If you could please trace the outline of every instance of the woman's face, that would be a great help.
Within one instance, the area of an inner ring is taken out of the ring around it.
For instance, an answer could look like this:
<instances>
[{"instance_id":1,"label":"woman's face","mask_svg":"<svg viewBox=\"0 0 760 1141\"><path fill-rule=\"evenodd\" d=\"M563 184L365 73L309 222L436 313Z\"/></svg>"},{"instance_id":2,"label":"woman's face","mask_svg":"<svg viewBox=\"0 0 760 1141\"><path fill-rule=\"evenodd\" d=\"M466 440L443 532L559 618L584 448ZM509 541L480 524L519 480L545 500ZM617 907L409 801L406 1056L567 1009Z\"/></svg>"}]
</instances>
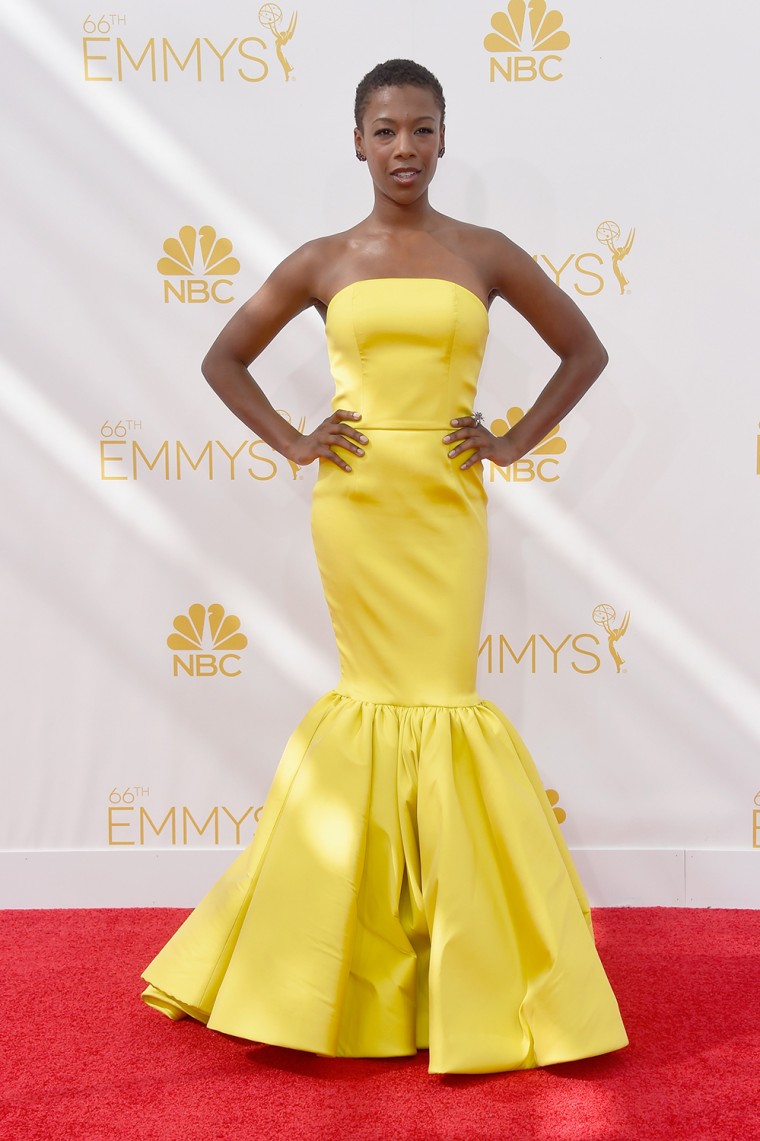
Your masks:
<instances>
[{"instance_id":1,"label":"woman's face","mask_svg":"<svg viewBox=\"0 0 760 1141\"><path fill-rule=\"evenodd\" d=\"M373 93L365 109L361 130L355 128L355 143L358 151L365 155L375 185L380 192L399 202L415 202L425 193L435 172L439 151L445 139L439 108L431 91L422 87L405 85L381 88Z\"/></svg>"}]
</instances>

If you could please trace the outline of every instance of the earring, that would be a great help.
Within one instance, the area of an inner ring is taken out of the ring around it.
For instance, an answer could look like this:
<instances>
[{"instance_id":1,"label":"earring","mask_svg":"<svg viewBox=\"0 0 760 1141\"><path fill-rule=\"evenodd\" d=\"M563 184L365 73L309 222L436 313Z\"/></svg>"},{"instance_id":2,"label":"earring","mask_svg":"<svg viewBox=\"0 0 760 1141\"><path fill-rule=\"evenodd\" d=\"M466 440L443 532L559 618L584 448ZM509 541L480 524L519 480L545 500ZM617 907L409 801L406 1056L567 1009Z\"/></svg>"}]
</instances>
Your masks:
<instances>
[{"instance_id":1,"label":"earring","mask_svg":"<svg viewBox=\"0 0 760 1141\"><path fill-rule=\"evenodd\" d=\"M438 153L438 157L441 158L444 156L445 152L445 145L442 145Z\"/></svg>"},{"instance_id":2,"label":"earring","mask_svg":"<svg viewBox=\"0 0 760 1141\"><path fill-rule=\"evenodd\" d=\"M363 154L357 149L355 153L356 153L356 158L361 162L366 162L367 160L366 156Z\"/></svg>"}]
</instances>

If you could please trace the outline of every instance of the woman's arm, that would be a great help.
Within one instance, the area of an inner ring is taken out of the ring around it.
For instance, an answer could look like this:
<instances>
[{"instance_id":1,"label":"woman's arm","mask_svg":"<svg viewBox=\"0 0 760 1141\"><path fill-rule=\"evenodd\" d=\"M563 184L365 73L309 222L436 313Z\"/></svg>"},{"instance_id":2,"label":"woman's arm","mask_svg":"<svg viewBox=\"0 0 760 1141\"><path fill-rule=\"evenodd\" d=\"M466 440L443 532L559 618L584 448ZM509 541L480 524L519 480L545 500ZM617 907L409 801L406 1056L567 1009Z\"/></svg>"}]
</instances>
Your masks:
<instances>
[{"instance_id":1,"label":"woman's arm","mask_svg":"<svg viewBox=\"0 0 760 1141\"><path fill-rule=\"evenodd\" d=\"M582 312L567 294L551 281L530 256L503 235L488 230L486 273L493 290L523 315L560 359L560 365L525 416L502 437L496 437L468 417L458 421L458 430L446 437L444 442L461 441L450 454L452 458L476 445L477 451L462 465L463 469L487 458L501 466L508 466L531 450L566 416L602 372L608 359L606 351Z\"/></svg>"},{"instance_id":2,"label":"woman's arm","mask_svg":"<svg viewBox=\"0 0 760 1141\"><path fill-rule=\"evenodd\" d=\"M249 372L248 367L291 319L318 301L314 291L320 262L324 257L318 240L301 247L278 266L260 288L234 315L215 340L202 362L202 374L220 398L241 421L286 458L301 466L320 458L329 459L348 472L351 467L331 449L334 444L357 455L363 454L360 444L368 441L343 420L360 418L358 413L340 410L326 420L312 433L304 435L279 415Z\"/></svg>"}]
</instances>

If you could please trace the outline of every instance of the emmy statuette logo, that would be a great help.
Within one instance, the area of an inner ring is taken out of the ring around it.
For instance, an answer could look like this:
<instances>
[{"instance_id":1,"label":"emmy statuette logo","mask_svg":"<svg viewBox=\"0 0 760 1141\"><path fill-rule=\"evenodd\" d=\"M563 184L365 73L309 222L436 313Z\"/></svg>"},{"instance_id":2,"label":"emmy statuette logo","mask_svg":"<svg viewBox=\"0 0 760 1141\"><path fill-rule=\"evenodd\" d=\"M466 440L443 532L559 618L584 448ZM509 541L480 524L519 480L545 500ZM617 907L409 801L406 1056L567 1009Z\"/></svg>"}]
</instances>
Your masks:
<instances>
[{"instance_id":1,"label":"emmy statuette logo","mask_svg":"<svg viewBox=\"0 0 760 1141\"><path fill-rule=\"evenodd\" d=\"M754 796L754 805L752 821L752 848L760 850L760 791Z\"/></svg>"},{"instance_id":2,"label":"emmy statuette logo","mask_svg":"<svg viewBox=\"0 0 760 1141\"><path fill-rule=\"evenodd\" d=\"M596 236L599 242L608 247L612 257L612 268L620 288L620 293L624 294L629 281L624 275L620 265L621 261L630 253L635 237L635 228L630 229L624 244L615 244L621 233L620 226L614 221L608 220L600 223L596 230Z\"/></svg>"},{"instance_id":3,"label":"emmy statuette logo","mask_svg":"<svg viewBox=\"0 0 760 1141\"><path fill-rule=\"evenodd\" d=\"M621 624L616 625L616 611L612 606L606 603L601 603L594 608L592 615L594 623L603 628L607 635L608 649L616 668L616 672L620 673L625 662L617 648L617 644L627 632L630 620L630 612L626 612Z\"/></svg>"},{"instance_id":4,"label":"emmy statuette logo","mask_svg":"<svg viewBox=\"0 0 760 1141\"><path fill-rule=\"evenodd\" d=\"M225 305L235 299L229 291L233 284L231 277L240 271L240 262L232 254L232 242L227 237L218 237L215 228L206 224L197 231L192 225L181 226L178 237L167 238L163 245L165 255L157 263L157 269L164 277L164 302L168 303L172 297L182 303L202 303L212 300ZM170 278L180 278L176 284Z\"/></svg>"},{"instance_id":5,"label":"emmy statuette logo","mask_svg":"<svg viewBox=\"0 0 760 1141\"><path fill-rule=\"evenodd\" d=\"M274 39L276 53L286 81L290 80L293 68L285 56L283 48L293 38L297 21L297 12L293 13L287 27L284 31L280 28L283 20L283 12L276 3L265 3L259 10L258 16L261 26L268 29Z\"/></svg>"},{"instance_id":6,"label":"emmy statuette logo","mask_svg":"<svg viewBox=\"0 0 760 1141\"><path fill-rule=\"evenodd\" d=\"M484 47L490 54L490 82L494 83L497 77L508 82L522 82L540 79L551 82L560 80L563 74L559 69L563 59L560 54L570 46L570 35L562 28L563 16L558 10L548 10L543 0L509 0L505 11L496 11L491 18L491 31L484 37Z\"/></svg>"},{"instance_id":7,"label":"emmy statuette logo","mask_svg":"<svg viewBox=\"0 0 760 1141\"><path fill-rule=\"evenodd\" d=\"M489 469L489 481L494 482L497 474L507 482L529 482L535 479L545 482L554 482L560 478L558 457L566 451L567 445L565 439L559 435L559 426L555 426L527 455L505 469L490 462ZM491 422L490 429L494 435L502 436L524 417L524 411L515 405L507 411L506 419L496 418Z\"/></svg>"},{"instance_id":8,"label":"emmy statuette logo","mask_svg":"<svg viewBox=\"0 0 760 1141\"><path fill-rule=\"evenodd\" d=\"M220 604L214 603L207 608L198 602L190 606L187 613L177 615L173 622L174 632L167 637L166 642L169 649L176 651L173 655L173 676L178 677L181 672L191 677L213 677L219 674L227 678L240 676L240 654L233 652L247 648L248 639L240 630L241 624L240 619L234 615L227 615Z\"/></svg>"}]
</instances>

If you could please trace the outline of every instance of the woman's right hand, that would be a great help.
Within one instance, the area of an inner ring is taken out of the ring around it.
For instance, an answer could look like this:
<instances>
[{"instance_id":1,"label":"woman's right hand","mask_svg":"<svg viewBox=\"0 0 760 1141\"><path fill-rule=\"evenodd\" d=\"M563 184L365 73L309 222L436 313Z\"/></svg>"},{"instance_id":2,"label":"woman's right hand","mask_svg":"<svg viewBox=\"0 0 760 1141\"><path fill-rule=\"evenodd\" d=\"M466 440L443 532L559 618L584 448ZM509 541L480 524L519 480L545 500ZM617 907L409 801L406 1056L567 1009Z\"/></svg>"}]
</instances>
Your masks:
<instances>
[{"instance_id":1,"label":"woman's right hand","mask_svg":"<svg viewBox=\"0 0 760 1141\"><path fill-rule=\"evenodd\" d=\"M288 460L300 466L305 466L317 459L328 459L347 473L353 469L333 448L338 447L360 457L365 455L362 445L368 444L368 438L345 421L361 419L361 413L339 409L324 421L311 433L302 435L293 441L284 454Z\"/></svg>"}]
</instances>

